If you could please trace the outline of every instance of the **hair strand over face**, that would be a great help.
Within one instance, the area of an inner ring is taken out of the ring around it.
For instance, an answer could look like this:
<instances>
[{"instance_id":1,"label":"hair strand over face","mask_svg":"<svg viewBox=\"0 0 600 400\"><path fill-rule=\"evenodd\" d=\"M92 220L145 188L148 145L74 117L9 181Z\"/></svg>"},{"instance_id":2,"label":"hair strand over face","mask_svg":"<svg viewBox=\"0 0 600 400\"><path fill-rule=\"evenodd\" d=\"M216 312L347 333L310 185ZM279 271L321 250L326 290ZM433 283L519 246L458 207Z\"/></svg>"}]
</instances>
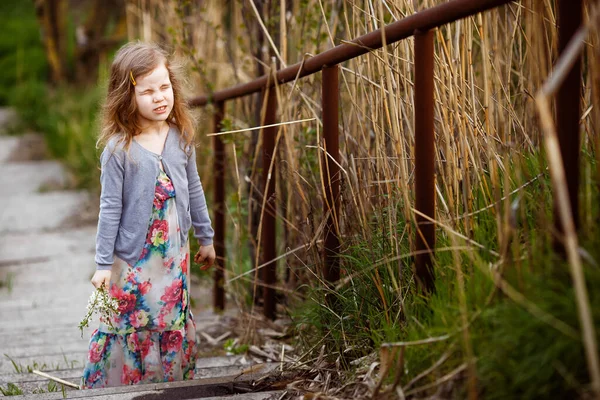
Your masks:
<instances>
[{"instance_id":1,"label":"hair strand over face","mask_svg":"<svg viewBox=\"0 0 600 400\"><path fill-rule=\"evenodd\" d=\"M173 109L167 119L168 123L176 125L181 135L182 141L186 148L194 143L195 131L195 122L190 109L182 94L183 84L182 66L172 61L170 55L158 45L152 43L132 42L120 48L116 54L111 68L106 99L102 107L101 122L102 127L97 142L97 147L101 147L114 137L119 138L119 142L124 144L125 149L129 149L134 136L138 135L142 130L138 122L134 87L131 76L135 79L147 75L162 64L167 68L173 91L174 97Z\"/></svg>"}]
</instances>

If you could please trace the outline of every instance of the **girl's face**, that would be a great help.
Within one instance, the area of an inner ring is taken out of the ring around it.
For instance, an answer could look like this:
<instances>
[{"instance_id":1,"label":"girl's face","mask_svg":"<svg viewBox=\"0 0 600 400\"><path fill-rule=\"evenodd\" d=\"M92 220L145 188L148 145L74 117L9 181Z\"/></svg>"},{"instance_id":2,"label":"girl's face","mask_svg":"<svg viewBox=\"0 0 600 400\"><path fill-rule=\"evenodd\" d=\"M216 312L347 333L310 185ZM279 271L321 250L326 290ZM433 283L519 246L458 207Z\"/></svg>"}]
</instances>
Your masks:
<instances>
[{"instance_id":1,"label":"girl's face","mask_svg":"<svg viewBox=\"0 0 600 400\"><path fill-rule=\"evenodd\" d=\"M170 114L174 103L174 96L168 70L164 64L161 64L147 75L136 79L135 93L135 97L138 113L138 121L142 127L145 127L166 120Z\"/></svg>"}]
</instances>

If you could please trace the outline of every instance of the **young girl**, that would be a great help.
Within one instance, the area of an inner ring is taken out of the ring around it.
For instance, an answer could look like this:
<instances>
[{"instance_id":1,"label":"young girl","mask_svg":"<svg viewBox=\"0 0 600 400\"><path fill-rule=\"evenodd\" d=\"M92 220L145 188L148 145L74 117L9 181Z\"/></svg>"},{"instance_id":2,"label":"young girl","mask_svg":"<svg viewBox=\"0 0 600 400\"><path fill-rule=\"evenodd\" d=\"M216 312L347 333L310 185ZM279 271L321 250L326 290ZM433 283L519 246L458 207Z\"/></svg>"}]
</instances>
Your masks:
<instances>
[{"instance_id":1,"label":"young girl","mask_svg":"<svg viewBox=\"0 0 600 400\"><path fill-rule=\"evenodd\" d=\"M106 143L101 159L101 193L95 260L98 267L91 281L96 288L104 285L119 304L119 313L108 321L102 321L90 340L89 352L82 379L82 388L90 388L189 379L194 377L196 357L196 333L189 302L189 244L187 237L191 225L201 246L194 260L208 269L216 259L212 243L213 233L201 183L197 172L193 120L182 96L180 79L166 52L153 44L129 43L119 50L112 65L99 143Z\"/></svg>"}]
</instances>

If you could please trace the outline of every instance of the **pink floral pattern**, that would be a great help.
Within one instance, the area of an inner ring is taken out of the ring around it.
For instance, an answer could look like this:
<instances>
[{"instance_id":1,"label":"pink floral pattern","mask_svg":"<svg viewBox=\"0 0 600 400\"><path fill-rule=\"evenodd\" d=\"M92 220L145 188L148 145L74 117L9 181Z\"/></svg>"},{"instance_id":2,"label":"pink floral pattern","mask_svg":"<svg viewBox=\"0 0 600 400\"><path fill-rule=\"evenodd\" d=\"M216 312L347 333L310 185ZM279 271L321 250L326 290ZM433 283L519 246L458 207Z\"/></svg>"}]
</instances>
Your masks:
<instances>
[{"instance_id":1,"label":"pink floral pattern","mask_svg":"<svg viewBox=\"0 0 600 400\"><path fill-rule=\"evenodd\" d=\"M112 270L110 293L119 302L119 313L111 319L110 324L103 322L91 336L88 357L82 379L82 389L188 379L194 378L197 349L195 326L188 302L189 268L189 243L180 243L174 187L166 174L162 170L156 182L154 204L145 243L139 260L132 266L117 258Z\"/></svg>"}]
</instances>

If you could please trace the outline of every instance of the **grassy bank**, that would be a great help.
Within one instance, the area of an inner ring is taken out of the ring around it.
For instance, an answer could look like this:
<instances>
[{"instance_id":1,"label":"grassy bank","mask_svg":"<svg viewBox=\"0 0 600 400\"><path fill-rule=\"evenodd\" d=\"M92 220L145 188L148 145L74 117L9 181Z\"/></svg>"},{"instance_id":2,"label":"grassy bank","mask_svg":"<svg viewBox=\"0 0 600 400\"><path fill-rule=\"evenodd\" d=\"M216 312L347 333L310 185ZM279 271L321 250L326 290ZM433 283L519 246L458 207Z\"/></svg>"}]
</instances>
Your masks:
<instances>
[{"instance_id":1,"label":"grassy bank","mask_svg":"<svg viewBox=\"0 0 600 400\"><path fill-rule=\"evenodd\" d=\"M391 386L395 383L408 395L420 397L442 392L446 398L467 398L471 383L477 394L487 399L585 398L590 395L588 371L569 264L553 248L551 195L548 171L538 175L537 170L513 171L516 192L498 206L477 213L477 222L468 241L452 227L439 227L437 238L438 250L435 259L436 291L429 299L419 296L411 279L398 281L399 271L411 269L410 249L401 249L398 257L390 257L392 244L387 234L378 229L381 221L374 221L373 240L366 242L356 237L342 255L343 276L335 291L305 288L308 300L297 306L294 316L302 348L319 350L324 344L329 363L342 366L341 383L357 381L374 359L379 359L385 389L394 392ZM594 175L583 181L584 191L590 191L592 206L580 229L580 252L584 260L585 274L595 325L600 326L600 296L595 288L600 284L600 234L597 222L600 217L598 177ZM497 217L506 222L503 239L499 240L495 224ZM328 303L324 298L327 293L336 300ZM535 179L517 180L519 174ZM583 162L594 165L595 161L587 157ZM363 363L351 362L363 358Z\"/></svg>"},{"instance_id":2,"label":"grassy bank","mask_svg":"<svg viewBox=\"0 0 600 400\"><path fill-rule=\"evenodd\" d=\"M0 105L15 107L21 119L21 124L13 129L12 133L17 134L32 130L42 133L45 137L51 156L64 162L73 173L76 187L83 188L97 189L99 172L97 168L95 144L95 138L97 134L96 119L102 90L94 87L86 88L76 88L66 85L54 88L47 81L48 67L40 37L40 28L35 16L34 2L9 0L2 3L0 10L0 21L3 27L3 34L0 43L0 68L3 72L0 76Z\"/></svg>"},{"instance_id":3,"label":"grassy bank","mask_svg":"<svg viewBox=\"0 0 600 400\"><path fill-rule=\"evenodd\" d=\"M63 162L73 174L76 188L99 189L99 175L98 154L96 150L97 126L97 116L101 94L101 90L97 88L80 89L67 87L55 88L48 88L44 83L37 85L29 85L17 88L16 95L11 102L17 109L27 128L32 129L44 135L51 156Z\"/></svg>"},{"instance_id":4,"label":"grassy bank","mask_svg":"<svg viewBox=\"0 0 600 400\"><path fill-rule=\"evenodd\" d=\"M0 3L0 23L2 27L2 34L0 38L0 86L0 105L11 105L16 88L42 82L46 79L47 67L44 51L40 38L39 26L35 18L34 6L32 1L7 0Z\"/></svg>"}]
</instances>

